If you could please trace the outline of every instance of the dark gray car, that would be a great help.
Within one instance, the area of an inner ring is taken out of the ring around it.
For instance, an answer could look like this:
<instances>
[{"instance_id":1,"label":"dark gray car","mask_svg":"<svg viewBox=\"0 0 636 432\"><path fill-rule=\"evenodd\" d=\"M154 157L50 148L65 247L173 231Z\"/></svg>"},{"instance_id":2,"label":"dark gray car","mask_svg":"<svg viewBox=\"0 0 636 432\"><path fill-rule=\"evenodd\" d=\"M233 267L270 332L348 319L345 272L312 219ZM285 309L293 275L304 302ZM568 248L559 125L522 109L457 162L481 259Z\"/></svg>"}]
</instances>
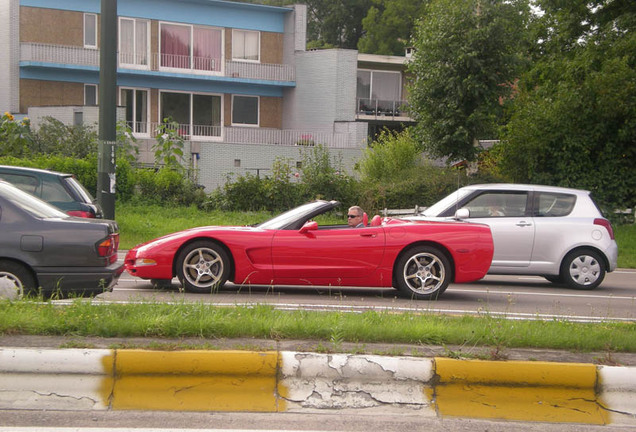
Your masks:
<instances>
[{"instance_id":1,"label":"dark gray car","mask_svg":"<svg viewBox=\"0 0 636 432\"><path fill-rule=\"evenodd\" d=\"M0 180L4 180L25 191L51 204L72 216L91 218L103 218L103 212L100 206L93 197L79 181L71 174L41 169L16 166L0 165Z\"/></svg>"},{"instance_id":2,"label":"dark gray car","mask_svg":"<svg viewBox=\"0 0 636 432\"><path fill-rule=\"evenodd\" d=\"M118 260L119 231L116 222L110 220L81 218L69 216L51 205L3 181L0 181L0 296L17 297L23 294L41 291L45 294L57 292L63 295L74 293L80 295L100 293L111 289L123 271L123 260Z\"/></svg>"}]
</instances>

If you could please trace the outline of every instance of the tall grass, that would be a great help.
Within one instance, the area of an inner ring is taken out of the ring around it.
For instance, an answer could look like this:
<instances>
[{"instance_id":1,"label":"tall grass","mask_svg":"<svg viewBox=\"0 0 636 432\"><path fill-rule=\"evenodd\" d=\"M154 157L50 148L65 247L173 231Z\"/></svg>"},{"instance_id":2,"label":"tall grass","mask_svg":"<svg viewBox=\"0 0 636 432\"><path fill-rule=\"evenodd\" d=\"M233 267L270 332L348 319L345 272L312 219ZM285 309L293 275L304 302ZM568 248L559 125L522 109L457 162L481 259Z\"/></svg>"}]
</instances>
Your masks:
<instances>
[{"instance_id":1,"label":"tall grass","mask_svg":"<svg viewBox=\"0 0 636 432\"><path fill-rule=\"evenodd\" d=\"M112 338L117 337L196 338L212 341L219 338L254 338L272 340L306 340L336 344L350 342L362 345L366 343L398 343L424 345L495 346L499 349L512 348L534 348L557 349L586 352L599 351L622 352L636 352L636 323L614 323L592 324L552 321L511 321L486 315L482 317L458 317L411 313L396 314L385 312L368 311L361 314L341 312L281 311L265 305L227 308L201 303L166 304L160 303L128 304L104 304L78 299L67 305L30 301L0 302L0 334L53 335Z\"/></svg>"}]
</instances>

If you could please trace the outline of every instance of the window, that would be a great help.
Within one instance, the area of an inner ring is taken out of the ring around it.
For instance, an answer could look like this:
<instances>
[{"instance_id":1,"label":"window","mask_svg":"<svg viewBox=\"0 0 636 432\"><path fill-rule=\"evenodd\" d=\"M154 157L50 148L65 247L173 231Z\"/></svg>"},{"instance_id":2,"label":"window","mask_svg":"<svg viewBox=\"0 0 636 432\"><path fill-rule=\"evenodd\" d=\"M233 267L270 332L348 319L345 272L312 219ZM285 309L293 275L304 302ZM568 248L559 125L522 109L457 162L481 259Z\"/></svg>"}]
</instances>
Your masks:
<instances>
[{"instance_id":1,"label":"window","mask_svg":"<svg viewBox=\"0 0 636 432\"><path fill-rule=\"evenodd\" d=\"M178 123L180 133L185 136L214 138L212 137L221 137L222 126L221 99L220 95L193 94L185 93L161 92L160 97L160 113L162 121L167 118Z\"/></svg>"},{"instance_id":2,"label":"window","mask_svg":"<svg viewBox=\"0 0 636 432\"><path fill-rule=\"evenodd\" d=\"M148 134L148 90L142 89L132 89L122 88L120 92L120 105L125 107L126 123L134 133L143 134Z\"/></svg>"},{"instance_id":3,"label":"window","mask_svg":"<svg viewBox=\"0 0 636 432\"><path fill-rule=\"evenodd\" d=\"M188 69L197 71L220 72L222 64L222 31L216 28L208 27L196 27L188 25L182 25L162 23L160 33L161 67L169 68Z\"/></svg>"},{"instance_id":4,"label":"window","mask_svg":"<svg viewBox=\"0 0 636 432\"><path fill-rule=\"evenodd\" d=\"M85 13L84 16L84 48L97 48L97 14Z\"/></svg>"},{"instance_id":5,"label":"window","mask_svg":"<svg viewBox=\"0 0 636 432\"><path fill-rule=\"evenodd\" d=\"M143 20L126 18L121 18L119 22L119 54L120 64L130 66L134 66L147 68L149 65L149 24L147 20Z\"/></svg>"},{"instance_id":6,"label":"window","mask_svg":"<svg viewBox=\"0 0 636 432\"><path fill-rule=\"evenodd\" d=\"M98 92L97 85L91 84L84 84L84 105L89 106L94 106L98 104Z\"/></svg>"},{"instance_id":7,"label":"window","mask_svg":"<svg viewBox=\"0 0 636 432\"><path fill-rule=\"evenodd\" d=\"M243 125L258 126L259 122L259 98L255 96L243 96L233 95L232 102L232 125Z\"/></svg>"},{"instance_id":8,"label":"window","mask_svg":"<svg viewBox=\"0 0 636 432\"><path fill-rule=\"evenodd\" d=\"M357 87L358 111L367 114L384 113L397 114L401 104L401 72L358 70L357 75Z\"/></svg>"},{"instance_id":9,"label":"window","mask_svg":"<svg viewBox=\"0 0 636 432\"><path fill-rule=\"evenodd\" d=\"M524 216L526 211L527 192L507 192L503 193L497 192L487 192L479 195L461 207L469 209L471 218L488 217L520 217Z\"/></svg>"},{"instance_id":10,"label":"window","mask_svg":"<svg viewBox=\"0 0 636 432\"><path fill-rule=\"evenodd\" d=\"M534 199L535 203L535 209L534 214L538 217L561 217L566 216L572 212L576 199L576 195L542 192L536 194Z\"/></svg>"},{"instance_id":11,"label":"window","mask_svg":"<svg viewBox=\"0 0 636 432\"><path fill-rule=\"evenodd\" d=\"M234 167L240 167L241 165L241 160L239 159L235 159L234 162Z\"/></svg>"},{"instance_id":12,"label":"window","mask_svg":"<svg viewBox=\"0 0 636 432\"><path fill-rule=\"evenodd\" d=\"M260 61L260 33L256 31L233 30L232 37L232 59L235 60L252 61L256 62Z\"/></svg>"}]
</instances>

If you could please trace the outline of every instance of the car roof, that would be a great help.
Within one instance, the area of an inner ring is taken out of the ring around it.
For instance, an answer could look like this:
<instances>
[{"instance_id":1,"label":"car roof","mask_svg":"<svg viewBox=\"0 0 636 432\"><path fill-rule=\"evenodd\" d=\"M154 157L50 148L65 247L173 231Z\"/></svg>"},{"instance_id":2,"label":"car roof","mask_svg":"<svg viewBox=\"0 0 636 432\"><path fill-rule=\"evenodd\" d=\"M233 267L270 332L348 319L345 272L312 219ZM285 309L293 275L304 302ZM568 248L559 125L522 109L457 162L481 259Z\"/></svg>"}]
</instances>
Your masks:
<instances>
[{"instance_id":1,"label":"car roof","mask_svg":"<svg viewBox=\"0 0 636 432\"><path fill-rule=\"evenodd\" d=\"M528 190L537 191L561 193L572 193L589 194L589 191L585 190L554 186L540 185L528 184L506 183L492 183L490 184L474 184L463 187L460 189L475 190L479 190L483 189L492 190L517 190L524 191Z\"/></svg>"},{"instance_id":2,"label":"car roof","mask_svg":"<svg viewBox=\"0 0 636 432\"><path fill-rule=\"evenodd\" d=\"M19 172L26 173L30 173L47 176L46 175L67 177L71 177L72 174L58 172L45 169L17 166L0 165L0 171L12 172L21 173Z\"/></svg>"}]
</instances>

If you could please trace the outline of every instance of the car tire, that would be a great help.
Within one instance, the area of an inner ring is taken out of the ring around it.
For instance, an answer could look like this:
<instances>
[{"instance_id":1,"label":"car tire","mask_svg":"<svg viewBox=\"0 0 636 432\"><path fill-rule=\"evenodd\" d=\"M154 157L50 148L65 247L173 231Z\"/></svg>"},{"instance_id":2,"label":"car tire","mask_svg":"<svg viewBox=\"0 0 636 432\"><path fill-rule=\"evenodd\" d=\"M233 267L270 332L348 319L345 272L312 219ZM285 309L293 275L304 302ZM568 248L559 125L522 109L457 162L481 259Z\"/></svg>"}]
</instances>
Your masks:
<instances>
[{"instance_id":1,"label":"car tire","mask_svg":"<svg viewBox=\"0 0 636 432\"><path fill-rule=\"evenodd\" d=\"M230 267L230 261L226 252L222 247L215 243L210 241L197 241L184 248L180 253L177 260L177 276L186 291L197 293L210 293L215 291L222 287L228 278Z\"/></svg>"},{"instance_id":2,"label":"car tire","mask_svg":"<svg viewBox=\"0 0 636 432\"><path fill-rule=\"evenodd\" d=\"M604 278L606 273L605 264L601 256L596 252L590 249L581 249L570 252L564 259L561 268L561 277L566 285L575 289L586 290L590 290L594 289L600 285Z\"/></svg>"},{"instance_id":3,"label":"car tire","mask_svg":"<svg viewBox=\"0 0 636 432\"><path fill-rule=\"evenodd\" d=\"M435 300L445 291L453 277L453 271L448 257L440 249L430 246L417 246L409 249L401 255L397 262L395 269L395 280L398 289L404 297L422 300Z\"/></svg>"},{"instance_id":4,"label":"car tire","mask_svg":"<svg viewBox=\"0 0 636 432\"><path fill-rule=\"evenodd\" d=\"M28 268L21 264L13 261L5 260L0 260L0 298L18 299L25 295L35 293L37 285L35 277Z\"/></svg>"}]
</instances>

